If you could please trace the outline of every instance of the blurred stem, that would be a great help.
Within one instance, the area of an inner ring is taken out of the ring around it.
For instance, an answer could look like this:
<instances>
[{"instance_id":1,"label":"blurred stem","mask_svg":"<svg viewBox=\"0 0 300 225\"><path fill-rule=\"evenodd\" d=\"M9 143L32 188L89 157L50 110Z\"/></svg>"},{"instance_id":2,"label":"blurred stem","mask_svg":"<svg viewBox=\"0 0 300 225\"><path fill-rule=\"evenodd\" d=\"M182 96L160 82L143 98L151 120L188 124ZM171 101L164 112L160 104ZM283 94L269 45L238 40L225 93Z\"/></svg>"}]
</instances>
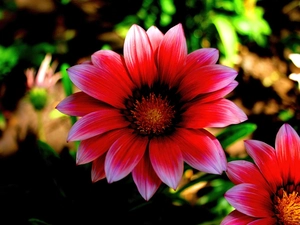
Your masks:
<instances>
[{"instance_id":1,"label":"blurred stem","mask_svg":"<svg viewBox=\"0 0 300 225\"><path fill-rule=\"evenodd\" d=\"M42 117L43 115L42 116L42 112L41 110L37 110L37 115L38 123L37 127L38 125L38 138L42 141L46 141L45 134L44 130Z\"/></svg>"},{"instance_id":2,"label":"blurred stem","mask_svg":"<svg viewBox=\"0 0 300 225\"><path fill-rule=\"evenodd\" d=\"M64 91L66 96L69 96L73 94L73 85L71 81L67 72L67 70L70 66L66 63L65 63L61 65L60 70L60 71L62 75L62 80ZM70 116L71 123L72 125L77 121L77 117L73 116ZM77 142L76 147L78 147L78 143Z\"/></svg>"}]
</instances>

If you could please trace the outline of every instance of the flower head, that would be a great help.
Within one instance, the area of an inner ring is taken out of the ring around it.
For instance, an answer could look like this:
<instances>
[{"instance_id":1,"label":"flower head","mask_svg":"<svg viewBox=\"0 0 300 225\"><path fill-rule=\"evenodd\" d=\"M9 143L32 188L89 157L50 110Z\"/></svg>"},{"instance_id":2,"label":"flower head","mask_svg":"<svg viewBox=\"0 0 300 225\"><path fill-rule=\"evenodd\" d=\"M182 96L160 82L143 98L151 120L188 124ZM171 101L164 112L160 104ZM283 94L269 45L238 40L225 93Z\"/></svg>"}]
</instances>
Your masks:
<instances>
[{"instance_id":1,"label":"flower head","mask_svg":"<svg viewBox=\"0 0 300 225\"><path fill-rule=\"evenodd\" d=\"M215 64L218 59L218 50L209 48L197 50L187 55L187 47L182 25L178 24L172 28L164 35L154 26L146 31L137 25L131 27L125 39L123 56L109 50L101 50L93 54L90 62L74 66L68 69L71 81L83 92L78 92L64 99L56 108L62 112L69 115L82 117L74 124L69 133L68 140L73 141L77 140L81 141L77 154L77 164L84 164L92 161L92 180L96 181L106 177L109 183L120 180L132 172L133 179L140 193L146 200L150 199L162 182L174 189L176 189L183 173L184 162L199 170L210 173L219 174L226 170L226 158L220 144L214 136L203 128L208 127L221 127L241 122L247 119L245 114L235 104L223 98L237 86L235 79L237 72L230 68Z\"/></svg>"},{"instance_id":2,"label":"flower head","mask_svg":"<svg viewBox=\"0 0 300 225\"><path fill-rule=\"evenodd\" d=\"M42 62L36 75L35 74L35 70L32 68L26 69L25 74L27 78L27 86L29 89L29 94L30 100L36 110L42 110L45 106L47 102L47 89L53 86L61 77L60 73L54 73L57 66L55 62L54 65L50 66L50 64L52 57L50 54L46 54L46 55Z\"/></svg>"},{"instance_id":3,"label":"flower head","mask_svg":"<svg viewBox=\"0 0 300 225\"><path fill-rule=\"evenodd\" d=\"M233 161L228 163L227 175L236 186L226 192L225 197L230 204L236 209L231 213L222 221L221 225L234 224L265 224L294 225L300 223L300 143L300 138L294 129L289 124L284 124L277 133L275 145L275 149L264 142L253 140L248 140L244 142L248 153L254 161L254 163L242 160Z\"/></svg>"},{"instance_id":4,"label":"flower head","mask_svg":"<svg viewBox=\"0 0 300 225\"><path fill-rule=\"evenodd\" d=\"M38 87L39 88L49 88L55 84L61 77L60 73L55 73L55 72L57 65L55 61L51 67L50 65L52 57L51 54L46 54L45 57L42 62L36 75L35 74L35 70L32 68L26 69L25 74L27 78L27 86L30 88Z\"/></svg>"}]
</instances>

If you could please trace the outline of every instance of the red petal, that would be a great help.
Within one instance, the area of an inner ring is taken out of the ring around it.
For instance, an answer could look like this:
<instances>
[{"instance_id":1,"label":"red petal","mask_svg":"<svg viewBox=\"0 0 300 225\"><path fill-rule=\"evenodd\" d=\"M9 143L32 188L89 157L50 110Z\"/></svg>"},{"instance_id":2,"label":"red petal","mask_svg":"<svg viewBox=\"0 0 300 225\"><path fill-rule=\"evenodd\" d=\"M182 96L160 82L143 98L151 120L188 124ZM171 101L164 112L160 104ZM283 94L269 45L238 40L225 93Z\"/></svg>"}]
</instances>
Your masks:
<instances>
[{"instance_id":1,"label":"red petal","mask_svg":"<svg viewBox=\"0 0 300 225\"><path fill-rule=\"evenodd\" d=\"M166 137L162 138L159 137L151 139L149 147L150 160L155 171L159 178L166 184L172 188L176 189L183 174L183 159L181 151L178 145L171 140Z\"/></svg>"},{"instance_id":2,"label":"red petal","mask_svg":"<svg viewBox=\"0 0 300 225\"><path fill-rule=\"evenodd\" d=\"M268 218L264 218L258 219L254 221L247 224L248 225L264 225L271 224L269 225L274 224L278 224L278 222L276 218L277 217L266 217Z\"/></svg>"},{"instance_id":3,"label":"red petal","mask_svg":"<svg viewBox=\"0 0 300 225\"><path fill-rule=\"evenodd\" d=\"M232 91L238 84L239 83L234 80L230 84L223 88L219 90L212 92L203 94L197 90L194 91L195 97L190 102L185 105L186 108L196 103L197 104L201 104L217 100L224 97Z\"/></svg>"},{"instance_id":4,"label":"red petal","mask_svg":"<svg viewBox=\"0 0 300 225\"><path fill-rule=\"evenodd\" d=\"M160 186L161 182L160 178L158 177L153 168L151 164L149 156L149 152L147 151L144 156L133 170L132 173L133 179L140 193L144 199L148 201L154 194Z\"/></svg>"},{"instance_id":5,"label":"red petal","mask_svg":"<svg viewBox=\"0 0 300 225\"><path fill-rule=\"evenodd\" d=\"M236 160L228 163L227 171L226 172L229 179L235 184L245 183L249 183L254 184L263 188L267 190L271 193L271 189L269 185L265 179L256 165L251 162L250 162L243 160Z\"/></svg>"},{"instance_id":6,"label":"red petal","mask_svg":"<svg viewBox=\"0 0 300 225\"><path fill-rule=\"evenodd\" d=\"M94 160L106 152L107 152L111 145L121 136L125 133L129 133L133 131L126 129L116 129L118 130L113 130L97 136L89 138L80 142L80 145L77 151L76 164L78 165L88 163Z\"/></svg>"},{"instance_id":7,"label":"red petal","mask_svg":"<svg viewBox=\"0 0 300 225\"><path fill-rule=\"evenodd\" d=\"M197 70L201 67L205 66L206 65L215 64L218 60L219 56L219 52L217 49L211 48L203 48L192 52L193 53L188 54L186 62L186 64L182 73L183 75L191 72L195 70Z\"/></svg>"},{"instance_id":8,"label":"red petal","mask_svg":"<svg viewBox=\"0 0 300 225\"><path fill-rule=\"evenodd\" d=\"M97 99L107 103L115 107L120 108L124 108L124 101L127 96L126 92L122 86L115 77L103 70L93 65L87 64L79 64L81 65L76 65L68 69L69 76L73 83L80 89L89 95Z\"/></svg>"},{"instance_id":9,"label":"red petal","mask_svg":"<svg viewBox=\"0 0 300 225\"><path fill-rule=\"evenodd\" d=\"M276 146L275 144L276 153L284 184L286 184L292 180L293 182L298 183L300 182L300 139L296 131L288 124L284 124L279 130L276 137Z\"/></svg>"},{"instance_id":10,"label":"red petal","mask_svg":"<svg viewBox=\"0 0 300 225\"><path fill-rule=\"evenodd\" d=\"M273 203L272 203L270 194L265 190L252 184L240 184L233 187L225 193L225 197L228 202L236 209L241 212L249 216L256 217L269 217L274 215L273 209Z\"/></svg>"},{"instance_id":11,"label":"red petal","mask_svg":"<svg viewBox=\"0 0 300 225\"><path fill-rule=\"evenodd\" d=\"M68 137L68 141L83 140L96 136L111 130L119 128L123 128L129 125L130 123L124 119L122 115L116 110L112 110L106 109L108 110L104 110L93 112L83 117L76 122L70 130Z\"/></svg>"},{"instance_id":12,"label":"red petal","mask_svg":"<svg viewBox=\"0 0 300 225\"><path fill-rule=\"evenodd\" d=\"M273 217L261 218L256 218L245 215L236 210L234 210L227 216L225 218L221 223L221 225L262 225L277 224L277 219Z\"/></svg>"},{"instance_id":13,"label":"red petal","mask_svg":"<svg viewBox=\"0 0 300 225\"><path fill-rule=\"evenodd\" d=\"M73 116L77 116L81 117L92 112L101 110L111 108L110 106L92 97L91 97L83 92L77 92L67 97L59 103L56 107L58 110L65 114L67 114Z\"/></svg>"},{"instance_id":14,"label":"red petal","mask_svg":"<svg viewBox=\"0 0 300 225\"><path fill-rule=\"evenodd\" d=\"M220 144L216 138L211 134L205 130L196 130L180 129L179 127L178 131L172 139L175 143L177 143L181 150L183 157L184 161L191 166L196 169L207 173L220 174L226 170L227 162L226 157L222 148Z\"/></svg>"},{"instance_id":15,"label":"red petal","mask_svg":"<svg viewBox=\"0 0 300 225\"><path fill-rule=\"evenodd\" d=\"M133 82L139 87L144 84L148 84L148 86L151 86L155 80L157 76L157 71L154 59L154 55L148 36L145 31L137 25L133 25L129 30L125 39L124 46L124 57L129 73L132 78Z\"/></svg>"},{"instance_id":16,"label":"red petal","mask_svg":"<svg viewBox=\"0 0 300 225\"><path fill-rule=\"evenodd\" d=\"M235 124L240 123L248 119L243 111L239 108L232 102L226 99L220 99L215 101L202 104L201 102L195 102L188 108L186 110L182 115L182 122L178 125L187 128L192 128L196 129L208 127L223 127L227 126L231 124Z\"/></svg>"},{"instance_id":17,"label":"red petal","mask_svg":"<svg viewBox=\"0 0 300 225\"><path fill-rule=\"evenodd\" d=\"M221 223L220 225L248 225L248 223L255 220L255 218L247 216L248 215L243 214L236 210L234 210L227 216L224 219Z\"/></svg>"},{"instance_id":18,"label":"red petal","mask_svg":"<svg viewBox=\"0 0 300 225\"><path fill-rule=\"evenodd\" d=\"M275 152L274 148L263 142L254 140L245 140L245 145L247 152L251 157L271 187L274 193L275 193L276 189L283 184L280 171L275 153Z\"/></svg>"},{"instance_id":19,"label":"red petal","mask_svg":"<svg viewBox=\"0 0 300 225\"><path fill-rule=\"evenodd\" d=\"M93 161L92 165L91 176L92 182L96 182L100 180L105 178L104 162L105 162L106 154L104 154L102 155Z\"/></svg>"},{"instance_id":20,"label":"red petal","mask_svg":"<svg viewBox=\"0 0 300 225\"><path fill-rule=\"evenodd\" d=\"M131 80L126 70L124 60L122 56L112 51L108 50L101 50L96 52L91 56L93 64L100 68L103 73L106 74L112 78L109 79L113 79L115 83L119 84L120 88L122 88L126 94L128 96L132 94L132 89L134 89L134 85ZM115 86L110 86L113 87Z\"/></svg>"},{"instance_id":21,"label":"red petal","mask_svg":"<svg viewBox=\"0 0 300 225\"><path fill-rule=\"evenodd\" d=\"M167 83L171 86L175 85L177 75L182 69L186 60L187 54L187 47L183 29L181 24L179 24L168 30L163 39L158 50L157 60L160 78L161 78L162 82Z\"/></svg>"},{"instance_id":22,"label":"red petal","mask_svg":"<svg viewBox=\"0 0 300 225\"><path fill-rule=\"evenodd\" d=\"M188 101L192 99L196 96L200 94L204 94L209 92L213 92L221 89L225 87L230 84L234 80L237 75L237 71L231 68L221 65L209 65L198 68L200 69L191 71L184 76L181 83L180 82L179 91L181 93L183 101Z\"/></svg>"},{"instance_id":23,"label":"red petal","mask_svg":"<svg viewBox=\"0 0 300 225\"><path fill-rule=\"evenodd\" d=\"M107 153L105 164L105 170L108 182L111 183L119 180L123 178L129 174L138 163L144 155L148 141L148 138L135 135L130 133L127 133L122 136L112 145Z\"/></svg>"},{"instance_id":24,"label":"red petal","mask_svg":"<svg viewBox=\"0 0 300 225\"><path fill-rule=\"evenodd\" d=\"M146 32L149 38L153 51L154 53L157 50L164 36L162 32L156 27L155 26L151 26L147 31L148 32Z\"/></svg>"}]
</instances>

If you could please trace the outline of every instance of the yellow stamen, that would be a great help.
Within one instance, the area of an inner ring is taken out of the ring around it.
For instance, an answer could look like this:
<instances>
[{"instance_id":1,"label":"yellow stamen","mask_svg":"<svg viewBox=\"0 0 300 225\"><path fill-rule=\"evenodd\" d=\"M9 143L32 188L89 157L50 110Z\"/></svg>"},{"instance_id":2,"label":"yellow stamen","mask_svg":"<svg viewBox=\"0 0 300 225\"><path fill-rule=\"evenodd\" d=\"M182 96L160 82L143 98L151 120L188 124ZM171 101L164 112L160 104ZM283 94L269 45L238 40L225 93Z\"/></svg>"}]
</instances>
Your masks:
<instances>
[{"instance_id":1,"label":"yellow stamen","mask_svg":"<svg viewBox=\"0 0 300 225\"><path fill-rule=\"evenodd\" d=\"M285 190L281 189L279 190L280 196L276 195L274 199L275 207L275 212L278 219L279 224L288 225L295 225L300 224L300 197L298 194L298 192L294 191L288 194Z\"/></svg>"},{"instance_id":2,"label":"yellow stamen","mask_svg":"<svg viewBox=\"0 0 300 225\"><path fill-rule=\"evenodd\" d=\"M175 115L175 111L173 110L173 106L170 106L168 101L160 96L156 96L155 94L151 93L148 98L142 97L141 102L137 101L134 105L134 110L131 110L131 112L135 121L134 123L138 126L137 128L141 134L160 134L164 133L165 129L172 125L172 120Z\"/></svg>"}]
</instances>

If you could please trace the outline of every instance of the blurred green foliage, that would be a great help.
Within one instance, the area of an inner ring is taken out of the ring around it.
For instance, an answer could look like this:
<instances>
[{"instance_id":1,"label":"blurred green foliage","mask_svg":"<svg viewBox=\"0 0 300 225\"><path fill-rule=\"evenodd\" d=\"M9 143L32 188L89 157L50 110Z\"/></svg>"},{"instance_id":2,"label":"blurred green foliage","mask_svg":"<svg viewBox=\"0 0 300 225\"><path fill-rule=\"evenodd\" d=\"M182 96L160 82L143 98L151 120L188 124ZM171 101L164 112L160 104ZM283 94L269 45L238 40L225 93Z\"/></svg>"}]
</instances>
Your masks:
<instances>
[{"instance_id":1,"label":"blurred green foliage","mask_svg":"<svg viewBox=\"0 0 300 225\"><path fill-rule=\"evenodd\" d=\"M45 42L39 43L33 46L25 43L19 40L20 41L16 41L13 45L6 47L0 45L0 80L14 68L21 60L26 61L30 64L35 66L39 66L41 62L44 58L46 53L54 53L55 51L55 46L49 43ZM26 69L25 67L24 70Z\"/></svg>"},{"instance_id":2,"label":"blurred green foliage","mask_svg":"<svg viewBox=\"0 0 300 225\"><path fill-rule=\"evenodd\" d=\"M242 41L245 37L247 42L254 41L259 45L265 47L267 43L267 38L271 33L271 29L266 21L263 17L263 8L256 6L256 0L205 0L200 5L198 0L190 0L186 2L187 7L195 13L189 15L186 19L186 25L190 30L194 30L194 32L188 39L191 49L196 49L202 47L207 47L212 45L221 51L223 63L231 66L234 64L235 58L238 52L238 46Z\"/></svg>"},{"instance_id":3,"label":"blurred green foliage","mask_svg":"<svg viewBox=\"0 0 300 225\"><path fill-rule=\"evenodd\" d=\"M123 37L125 37L128 30L132 24L138 24L147 29L148 28L153 25L155 25L163 27L167 26L172 22L172 18L173 16L176 12L176 7L173 0L143 0L142 6L141 7L138 12L134 15L129 15L125 17L123 21L116 25L116 28L115 28L119 35Z\"/></svg>"},{"instance_id":4,"label":"blurred green foliage","mask_svg":"<svg viewBox=\"0 0 300 225\"><path fill-rule=\"evenodd\" d=\"M266 47L268 37L271 33L271 29L268 23L263 17L264 12L262 8L257 6L255 0L206 0L202 1L196 0L189 0L185 1L184 8L176 10L176 3L172 0L144 0L141 9L134 15L127 15L122 22L117 24L115 28L119 35L124 38L131 24L138 24L146 28L154 25L162 27L166 27L175 22L173 18L179 16L175 13L185 13L184 17L184 21L180 21L189 32L186 33L189 51L192 51L204 47L214 47L220 49L222 63L231 66L234 64L238 51L239 44L243 42L254 42L263 47Z\"/></svg>"},{"instance_id":5,"label":"blurred green foliage","mask_svg":"<svg viewBox=\"0 0 300 225\"><path fill-rule=\"evenodd\" d=\"M13 46L8 47L6 48L2 46L0 46L0 80L2 79L4 75L11 71L11 70L17 63L19 58L18 49L17 47Z\"/></svg>"},{"instance_id":6,"label":"blurred green foliage","mask_svg":"<svg viewBox=\"0 0 300 225\"><path fill-rule=\"evenodd\" d=\"M256 129L257 128L256 124L247 122L246 122L238 124L232 125L231 125L227 127L217 135L217 138L220 142L223 148L225 149L233 143L240 139L252 134Z\"/></svg>"}]
</instances>

